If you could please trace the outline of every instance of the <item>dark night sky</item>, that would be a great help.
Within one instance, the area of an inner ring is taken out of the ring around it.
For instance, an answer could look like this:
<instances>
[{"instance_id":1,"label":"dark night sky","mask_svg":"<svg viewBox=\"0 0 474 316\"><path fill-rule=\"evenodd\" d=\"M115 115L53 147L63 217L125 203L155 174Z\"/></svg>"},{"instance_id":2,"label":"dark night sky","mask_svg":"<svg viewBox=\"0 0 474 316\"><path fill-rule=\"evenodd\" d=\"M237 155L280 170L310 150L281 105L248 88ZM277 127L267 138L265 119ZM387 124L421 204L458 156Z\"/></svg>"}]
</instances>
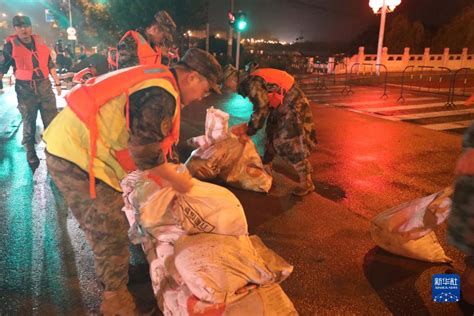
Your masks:
<instances>
[{"instance_id":1,"label":"dark night sky","mask_svg":"<svg viewBox=\"0 0 474 316\"><path fill-rule=\"evenodd\" d=\"M290 41L294 40L299 36L304 36L305 40L328 41L350 41L360 33L366 29L370 23L379 23L379 17L374 15L368 4L370 0L235 0L235 11L240 10L246 11L250 22L249 31L243 36L248 37L272 36L282 40ZM402 13L406 14L413 20L421 20L425 25L436 26L447 22L465 6L469 4L474 4L474 0L402 0L402 4L388 18L388 23L393 15ZM222 30L226 28L225 14L230 9L230 0L210 0L211 7L210 12L211 32L214 27Z\"/></svg>"}]
</instances>

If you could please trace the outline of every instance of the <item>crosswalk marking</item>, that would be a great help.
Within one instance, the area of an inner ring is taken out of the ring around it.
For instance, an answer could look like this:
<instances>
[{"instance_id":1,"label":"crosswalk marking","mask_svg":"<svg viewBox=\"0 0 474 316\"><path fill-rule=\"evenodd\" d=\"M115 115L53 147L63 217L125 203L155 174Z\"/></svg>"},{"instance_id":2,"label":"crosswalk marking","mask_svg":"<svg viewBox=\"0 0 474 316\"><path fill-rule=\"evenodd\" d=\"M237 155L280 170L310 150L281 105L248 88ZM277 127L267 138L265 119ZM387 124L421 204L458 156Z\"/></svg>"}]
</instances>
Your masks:
<instances>
[{"instance_id":1,"label":"crosswalk marking","mask_svg":"<svg viewBox=\"0 0 474 316\"><path fill-rule=\"evenodd\" d=\"M336 106L356 106L360 105L379 104L393 104L394 102L395 101L388 102L384 102L384 100L373 100L371 101L357 101L355 102L347 101L335 103ZM408 98L407 97L406 102L417 101L421 100L425 101L429 100L434 101L440 100L435 97L425 97L423 98ZM390 107L393 108L395 107Z\"/></svg>"},{"instance_id":2,"label":"crosswalk marking","mask_svg":"<svg viewBox=\"0 0 474 316\"><path fill-rule=\"evenodd\" d=\"M466 121L461 121L445 123L431 124L424 125L422 126L429 129L438 130L449 130L453 129L466 128L470 126L473 122L473 120L464 120Z\"/></svg>"},{"instance_id":3,"label":"crosswalk marking","mask_svg":"<svg viewBox=\"0 0 474 316\"><path fill-rule=\"evenodd\" d=\"M474 109L463 109L465 110L444 111L431 112L423 113L410 114L393 116L394 119L403 120L411 120L415 119L434 118L439 117L452 116L461 115L474 113Z\"/></svg>"},{"instance_id":4,"label":"crosswalk marking","mask_svg":"<svg viewBox=\"0 0 474 316\"><path fill-rule=\"evenodd\" d=\"M446 108L447 96L439 94L428 94L424 92L429 89L424 88L419 91L406 90L405 95L404 103L398 103L397 100L400 94L400 85L388 85L387 93L389 98L384 99L380 97L383 91L383 87L351 85L354 94L341 94L344 88L349 89L349 86L341 84L332 87L332 82L326 80L326 89L320 89L321 83L304 84L300 85L308 98L319 106L331 106L342 107L350 111L395 122L404 121L412 123L428 129L439 131L450 131L456 133L461 133L472 124L472 120L467 120L474 115L474 107L460 107L462 101L456 97L458 108ZM431 91L437 90L431 87Z\"/></svg>"},{"instance_id":5,"label":"crosswalk marking","mask_svg":"<svg viewBox=\"0 0 474 316\"><path fill-rule=\"evenodd\" d=\"M373 108L363 108L362 110L370 112L387 112L405 110L418 109L429 108L438 107L442 107L446 106L446 102L440 102L436 103L430 103L422 104L410 105L396 106L392 106Z\"/></svg>"}]
</instances>

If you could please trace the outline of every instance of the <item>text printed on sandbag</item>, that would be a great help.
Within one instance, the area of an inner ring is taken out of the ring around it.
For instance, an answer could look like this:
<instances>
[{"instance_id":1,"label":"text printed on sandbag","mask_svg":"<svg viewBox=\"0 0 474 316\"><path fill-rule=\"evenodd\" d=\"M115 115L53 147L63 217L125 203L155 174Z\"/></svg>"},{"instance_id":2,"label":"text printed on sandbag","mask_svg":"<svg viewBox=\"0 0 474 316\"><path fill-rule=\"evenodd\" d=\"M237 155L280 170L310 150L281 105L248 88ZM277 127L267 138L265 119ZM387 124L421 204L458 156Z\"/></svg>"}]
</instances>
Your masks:
<instances>
[{"instance_id":1,"label":"text printed on sandbag","mask_svg":"<svg viewBox=\"0 0 474 316\"><path fill-rule=\"evenodd\" d=\"M204 220L196 211L192 209L188 202L186 202L187 206L185 207L183 212L184 212L185 217L191 222L193 226L199 230L208 233L212 233L210 232L214 231L215 227Z\"/></svg>"}]
</instances>

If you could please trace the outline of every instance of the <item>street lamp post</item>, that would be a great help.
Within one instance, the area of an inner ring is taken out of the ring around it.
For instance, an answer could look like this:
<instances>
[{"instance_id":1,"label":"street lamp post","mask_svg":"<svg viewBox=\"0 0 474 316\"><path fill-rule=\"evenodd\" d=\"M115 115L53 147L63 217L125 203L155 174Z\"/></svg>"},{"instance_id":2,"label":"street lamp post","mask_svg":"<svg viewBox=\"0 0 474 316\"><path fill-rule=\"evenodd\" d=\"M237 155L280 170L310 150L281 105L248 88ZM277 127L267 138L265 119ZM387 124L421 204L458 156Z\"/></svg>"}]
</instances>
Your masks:
<instances>
[{"instance_id":1,"label":"street lamp post","mask_svg":"<svg viewBox=\"0 0 474 316\"><path fill-rule=\"evenodd\" d=\"M72 17L71 6L71 2L72 1L68 0L69 10L69 27L73 28L72 27Z\"/></svg>"},{"instance_id":2,"label":"street lamp post","mask_svg":"<svg viewBox=\"0 0 474 316\"><path fill-rule=\"evenodd\" d=\"M378 76L380 73L380 69L381 59L383 44L385 25L386 17L387 12L392 12L401 2L401 0L369 0L369 5L373 10L375 14L381 13L381 19L379 33L377 50L376 67L376 72Z\"/></svg>"},{"instance_id":3,"label":"street lamp post","mask_svg":"<svg viewBox=\"0 0 474 316\"><path fill-rule=\"evenodd\" d=\"M240 11L239 11L236 16L234 27L235 27L237 32L236 55L236 69L239 70L240 54L240 50L241 32L246 30L247 26L247 21L246 14Z\"/></svg>"}]
</instances>

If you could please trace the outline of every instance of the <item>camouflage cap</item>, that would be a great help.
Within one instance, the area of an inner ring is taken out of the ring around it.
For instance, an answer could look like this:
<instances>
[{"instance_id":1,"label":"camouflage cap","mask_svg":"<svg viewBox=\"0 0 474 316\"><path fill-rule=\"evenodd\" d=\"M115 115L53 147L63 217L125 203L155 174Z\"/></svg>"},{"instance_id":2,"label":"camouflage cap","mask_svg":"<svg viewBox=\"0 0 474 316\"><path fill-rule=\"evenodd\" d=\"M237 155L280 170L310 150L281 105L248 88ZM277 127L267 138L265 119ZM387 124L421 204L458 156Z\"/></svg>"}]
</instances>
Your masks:
<instances>
[{"instance_id":1,"label":"camouflage cap","mask_svg":"<svg viewBox=\"0 0 474 316\"><path fill-rule=\"evenodd\" d=\"M30 18L27 16L25 16L17 15L13 17L12 23L14 27L23 26L23 25L30 26L32 25Z\"/></svg>"},{"instance_id":2,"label":"camouflage cap","mask_svg":"<svg viewBox=\"0 0 474 316\"><path fill-rule=\"evenodd\" d=\"M217 93L222 94L218 85L219 81L222 77L222 69L220 65L213 55L207 52L198 48L190 48L185 54L182 58L179 63L183 64L196 71L206 78L209 82L211 89Z\"/></svg>"},{"instance_id":3,"label":"camouflage cap","mask_svg":"<svg viewBox=\"0 0 474 316\"><path fill-rule=\"evenodd\" d=\"M237 73L237 70L233 65L229 64L224 67L222 77L220 78L220 82L222 83L226 80L233 75Z\"/></svg>"},{"instance_id":4,"label":"camouflage cap","mask_svg":"<svg viewBox=\"0 0 474 316\"><path fill-rule=\"evenodd\" d=\"M164 40L169 42L173 42L173 35L176 31L176 25L173 19L167 12L163 10L156 13L155 12L154 18L156 22L159 26L161 30L164 34L163 33Z\"/></svg>"}]
</instances>

